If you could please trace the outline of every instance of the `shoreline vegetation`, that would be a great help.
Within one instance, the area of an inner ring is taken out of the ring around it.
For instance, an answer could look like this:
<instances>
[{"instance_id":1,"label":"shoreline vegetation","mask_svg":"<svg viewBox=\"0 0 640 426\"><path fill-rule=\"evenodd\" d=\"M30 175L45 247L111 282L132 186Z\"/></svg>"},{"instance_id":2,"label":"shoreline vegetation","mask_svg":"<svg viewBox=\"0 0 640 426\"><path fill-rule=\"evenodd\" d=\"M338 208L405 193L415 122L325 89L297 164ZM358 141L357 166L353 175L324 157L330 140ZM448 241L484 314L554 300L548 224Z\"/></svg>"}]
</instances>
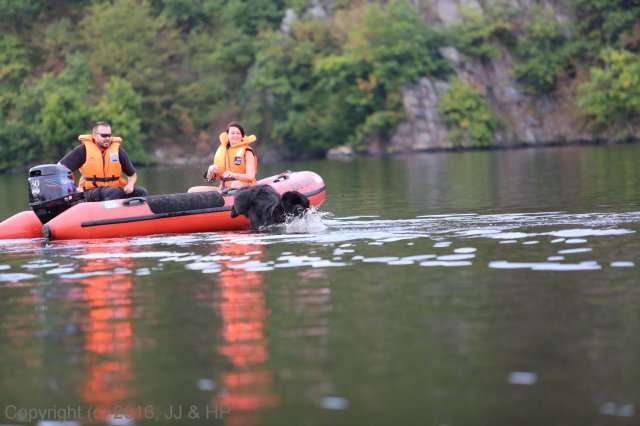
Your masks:
<instances>
[{"instance_id":1,"label":"shoreline vegetation","mask_svg":"<svg viewBox=\"0 0 640 426\"><path fill-rule=\"evenodd\" d=\"M377 154L361 153L357 153L345 146L339 147L333 151L327 151L326 160L336 160L353 158L365 156L395 156L410 155L418 153L436 154L441 153L451 153L481 151L499 151L527 149L550 148L575 147L603 146L626 145L631 145L640 143L640 139L628 139L623 141L592 140L586 141L574 141L527 143L518 143L507 145L467 146L458 146L449 148L443 147L438 147L430 148L408 152L400 152Z\"/></svg>"},{"instance_id":2,"label":"shoreline vegetation","mask_svg":"<svg viewBox=\"0 0 640 426\"><path fill-rule=\"evenodd\" d=\"M608 146L619 146L640 144L640 140L635 140L615 141L595 141L555 142L528 144L524 143L505 146L496 145L488 146L441 148L434 148L408 152L401 152L377 154L372 154L364 152L356 152L348 148L339 147L335 152L328 152L324 159L328 161L348 161L362 157L382 157L405 156L417 154L435 154L458 153L480 151L502 151L532 149L557 148L585 147ZM152 164L144 164L137 167L139 169L143 169L147 167L168 167L187 166L187 165L204 167L211 163L211 159L200 156L186 156L171 160L158 161ZM26 165L4 170L3 173L9 174L28 173L29 169L41 164ZM267 164L288 161L283 159L275 159L273 158L263 162ZM304 161L318 158L308 158L299 160L290 160L293 161Z\"/></svg>"},{"instance_id":3,"label":"shoreline vegetation","mask_svg":"<svg viewBox=\"0 0 640 426\"><path fill-rule=\"evenodd\" d=\"M215 136L230 120L240 120L259 137L261 162L371 155L568 145L596 145L640 141L640 3L621 0L544 0L525 7L512 0L488 0L480 3L453 1L444 6L436 0L343 1L269 0L188 1L136 0L45 2L29 0L2 4L0 16L0 172L27 170L29 165L57 162L98 119L110 121L136 165L164 165L208 160L216 146Z\"/></svg>"}]
</instances>

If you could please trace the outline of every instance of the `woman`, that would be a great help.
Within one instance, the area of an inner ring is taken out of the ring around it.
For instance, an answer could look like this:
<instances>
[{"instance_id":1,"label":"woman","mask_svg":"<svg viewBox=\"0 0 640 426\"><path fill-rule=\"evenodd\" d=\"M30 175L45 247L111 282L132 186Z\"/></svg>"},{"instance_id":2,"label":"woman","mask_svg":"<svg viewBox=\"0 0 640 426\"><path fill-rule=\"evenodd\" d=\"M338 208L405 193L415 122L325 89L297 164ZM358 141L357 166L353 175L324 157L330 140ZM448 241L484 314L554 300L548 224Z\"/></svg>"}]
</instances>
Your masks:
<instances>
[{"instance_id":1,"label":"woman","mask_svg":"<svg viewBox=\"0 0 640 426\"><path fill-rule=\"evenodd\" d=\"M221 183L219 187L205 186L197 186L189 188L188 192L219 191L226 188L237 188L256 184L257 162L257 156L250 145L256 140L255 135L245 136L245 132L241 125L236 122L232 122L227 126L227 130L219 135L220 145L215 154L213 163L208 169L206 173L206 178L212 180L216 178L221 178Z\"/></svg>"}]
</instances>

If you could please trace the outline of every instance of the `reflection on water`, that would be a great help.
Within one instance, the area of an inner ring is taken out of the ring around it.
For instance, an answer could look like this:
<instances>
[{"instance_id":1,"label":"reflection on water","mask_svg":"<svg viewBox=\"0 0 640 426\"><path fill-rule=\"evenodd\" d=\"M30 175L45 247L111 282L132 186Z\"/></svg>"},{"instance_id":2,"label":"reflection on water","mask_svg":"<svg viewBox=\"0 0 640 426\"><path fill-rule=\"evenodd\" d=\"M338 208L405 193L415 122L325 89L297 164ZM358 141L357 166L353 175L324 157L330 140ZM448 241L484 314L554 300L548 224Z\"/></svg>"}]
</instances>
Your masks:
<instances>
[{"instance_id":1,"label":"reflection on water","mask_svg":"<svg viewBox=\"0 0 640 426\"><path fill-rule=\"evenodd\" d=\"M0 241L0 422L6 424L36 424L45 418L18 416L20 408L82 407L82 415L46 419L81 423L276 425L289 424L456 425L571 424L636 424L640 399L640 333L638 276L640 211L631 190L640 186L640 172L629 168L627 156L619 160L619 174L613 165L602 166L610 186L591 177L592 192L584 182L571 192L588 168L577 170L567 166L598 165L597 157L528 152L484 153L461 156L376 160L347 163L348 170L320 163L329 184L327 205L303 220L259 234L247 232L164 235L125 239L54 242L39 240ZM528 164L537 164L536 174L529 174Z\"/></svg>"},{"instance_id":2,"label":"reflection on water","mask_svg":"<svg viewBox=\"0 0 640 426\"><path fill-rule=\"evenodd\" d=\"M81 293L70 296L73 303L86 309L86 316L79 319L84 336L83 357L84 377L80 392L84 403L95 407L97 415L95 420L102 422L120 414L115 407L128 405L134 398L131 385L134 379L132 364L133 332L131 291L132 282L128 272L133 263L126 257L109 257L113 253L126 254L129 250L125 245L112 248L88 246L84 253L98 256L85 258L81 265L77 268L84 277L76 280ZM74 282L74 278L63 278L62 282Z\"/></svg>"},{"instance_id":3,"label":"reflection on water","mask_svg":"<svg viewBox=\"0 0 640 426\"><path fill-rule=\"evenodd\" d=\"M262 272L248 272L236 267L247 262L257 262L262 255L259 246L247 244L221 244L216 251L221 267L219 284L221 293L217 308L220 312L223 321L222 332L223 341L218 351L226 357L234 368L222 373L221 380L226 392L215 397L213 402L214 406L226 407L235 414L226 423L230 425L249 426L260 424L259 411L278 405L278 397L272 392L273 372L264 366L268 359L268 343L265 333L265 321L270 312L267 308Z\"/></svg>"}]
</instances>

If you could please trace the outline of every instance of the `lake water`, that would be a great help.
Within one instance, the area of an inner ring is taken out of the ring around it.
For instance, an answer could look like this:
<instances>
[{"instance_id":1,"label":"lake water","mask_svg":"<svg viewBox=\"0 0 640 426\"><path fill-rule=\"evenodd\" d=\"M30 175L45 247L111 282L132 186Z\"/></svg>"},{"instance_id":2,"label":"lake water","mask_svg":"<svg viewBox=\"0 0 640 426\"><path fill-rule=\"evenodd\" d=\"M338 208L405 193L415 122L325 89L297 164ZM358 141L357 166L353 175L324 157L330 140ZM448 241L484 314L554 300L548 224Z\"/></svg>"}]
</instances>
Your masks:
<instances>
[{"instance_id":1,"label":"lake water","mask_svg":"<svg viewBox=\"0 0 640 426\"><path fill-rule=\"evenodd\" d=\"M261 165L260 178L286 170L314 170L325 179L328 195L321 209L305 219L267 233L236 232L84 241L0 240L0 423L55 425L66 421L72 424L369 425L631 425L640 423L640 204L640 145L425 154L399 157ZM176 192L201 183L202 166L139 169L139 182L154 194ZM25 175L0 175L1 218L28 208Z\"/></svg>"}]
</instances>

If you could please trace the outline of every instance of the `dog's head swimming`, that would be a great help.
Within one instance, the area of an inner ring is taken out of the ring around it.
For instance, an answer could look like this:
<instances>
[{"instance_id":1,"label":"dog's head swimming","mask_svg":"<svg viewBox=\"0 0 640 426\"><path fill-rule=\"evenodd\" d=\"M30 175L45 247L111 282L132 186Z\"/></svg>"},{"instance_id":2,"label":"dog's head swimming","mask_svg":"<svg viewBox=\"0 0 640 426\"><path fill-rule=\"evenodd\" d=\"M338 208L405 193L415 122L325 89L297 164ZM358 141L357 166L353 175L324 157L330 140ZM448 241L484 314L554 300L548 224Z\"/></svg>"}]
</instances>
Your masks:
<instances>
[{"instance_id":1,"label":"dog's head swimming","mask_svg":"<svg viewBox=\"0 0 640 426\"><path fill-rule=\"evenodd\" d=\"M299 192L297 191L288 191L283 194L280 200L280 206L283 212L286 216L290 216L301 217L310 206L310 202L308 198Z\"/></svg>"}]
</instances>

